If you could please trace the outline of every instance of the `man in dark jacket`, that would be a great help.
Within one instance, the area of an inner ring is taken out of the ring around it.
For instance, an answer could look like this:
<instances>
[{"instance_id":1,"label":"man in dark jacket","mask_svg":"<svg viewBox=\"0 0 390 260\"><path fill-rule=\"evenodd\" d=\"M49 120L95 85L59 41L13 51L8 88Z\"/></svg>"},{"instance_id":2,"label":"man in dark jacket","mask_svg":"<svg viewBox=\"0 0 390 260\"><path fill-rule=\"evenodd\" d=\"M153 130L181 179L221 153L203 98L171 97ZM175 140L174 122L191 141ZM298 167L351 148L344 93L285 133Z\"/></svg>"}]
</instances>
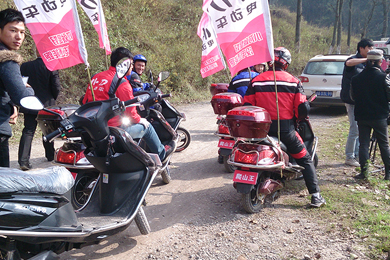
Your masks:
<instances>
[{"instance_id":1,"label":"man in dark jacket","mask_svg":"<svg viewBox=\"0 0 390 260\"><path fill-rule=\"evenodd\" d=\"M289 153L303 169L302 173L307 187L311 196L311 207L320 207L326 204L325 200L320 194L320 190L314 165L311 156L307 150L305 145L295 129L295 120L306 118L310 107L303 92L302 86L299 80L292 75L285 71L291 62L291 54L285 47L279 47L274 50L275 58L273 66L275 66L275 76L278 83L278 96L279 104L284 104L279 108L280 128L280 139L286 146ZM244 97L244 102L252 105L261 107L266 109L270 114L272 121L270 128L269 135L274 136L278 136L278 112L276 107L275 82L273 70L270 70L255 77L248 89Z\"/></svg>"},{"instance_id":2,"label":"man in dark jacket","mask_svg":"<svg viewBox=\"0 0 390 260\"><path fill-rule=\"evenodd\" d=\"M34 94L33 88L27 88L23 82L20 70L20 65L22 62L22 57L14 51L19 49L25 37L25 30L24 19L21 13L14 9L11 8L0 11L0 167L9 167L10 163L9 154L9 147L8 140L12 135L12 131L9 123L10 117L14 112L14 104L19 105L22 98Z\"/></svg>"},{"instance_id":3,"label":"man in dark jacket","mask_svg":"<svg viewBox=\"0 0 390 260\"><path fill-rule=\"evenodd\" d=\"M360 146L359 149L359 160L361 168L361 173L355 176L356 179L363 179L367 177L369 154L369 147L371 130L373 129L374 133L379 145L381 155L385 168L385 180L390 180L390 154L388 136L388 130L387 119L389 115L390 89L390 76L385 73L380 67L383 57L383 52L380 50L372 50L367 53L367 67L360 73L352 78L351 87L351 96L355 102L354 114L358 125Z\"/></svg>"},{"instance_id":4,"label":"man in dark jacket","mask_svg":"<svg viewBox=\"0 0 390 260\"><path fill-rule=\"evenodd\" d=\"M358 74L364 69L366 61L367 53L372 49L374 45L372 40L366 39L362 39L357 46L357 54L351 57L346 60L343 73L342 84L342 88L340 94L340 98L345 104L347 111L350 125L349 132L345 149L346 159L345 164L352 166L358 167L359 165L356 159L358 155L359 146L358 137L358 128L357 123L354 117L354 102L350 96L350 85L352 77Z\"/></svg>"},{"instance_id":5,"label":"man in dark jacket","mask_svg":"<svg viewBox=\"0 0 390 260\"><path fill-rule=\"evenodd\" d=\"M37 55L37 59L21 64L21 75L28 77L28 84L32 86L39 100L43 103L45 107L55 105L55 102L59 94L61 88L58 71L52 71L48 70L39 54L38 50L36 50ZM19 144L18 158L18 162L22 170L27 170L32 168L30 161L31 145L37 125L36 117L38 112L21 108L20 111L24 113L24 127ZM45 156L49 162L54 159L54 142L42 142L45 149Z\"/></svg>"}]
</instances>

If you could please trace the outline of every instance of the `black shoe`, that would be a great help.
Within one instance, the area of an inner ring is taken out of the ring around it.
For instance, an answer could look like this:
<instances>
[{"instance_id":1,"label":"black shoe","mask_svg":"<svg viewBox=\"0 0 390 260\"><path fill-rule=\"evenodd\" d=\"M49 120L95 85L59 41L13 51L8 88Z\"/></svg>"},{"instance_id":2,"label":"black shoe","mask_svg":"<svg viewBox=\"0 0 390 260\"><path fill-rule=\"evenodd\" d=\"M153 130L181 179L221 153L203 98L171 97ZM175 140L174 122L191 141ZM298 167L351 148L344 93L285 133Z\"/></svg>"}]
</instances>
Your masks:
<instances>
[{"instance_id":1,"label":"black shoe","mask_svg":"<svg viewBox=\"0 0 390 260\"><path fill-rule=\"evenodd\" d=\"M24 171L26 171L32 169L32 166L29 162L28 164L24 164L20 165L20 169Z\"/></svg>"},{"instance_id":2,"label":"black shoe","mask_svg":"<svg viewBox=\"0 0 390 260\"><path fill-rule=\"evenodd\" d=\"M304 177L302 173L301 175L294 179L297 181L304 179Z\"/></svg>"},{"instance_id":3,"label":"black shoe","mask_svg":"<svg viewBox=\"0 0 390 260\"><path fill-rule=\"evenodd\" d=\"M326 202L324 198L320 195L312 195L311 199L311 203L310 206L313 207L318 208L324 205L326 205Z\"/></svg>"},{"instance_id":4,"label":"black shoe","mask_svg":"<svg viewBox=\"0 0 390 260\"><path fill-rule=\"evenodd\" d=\"M354 178L359 180L364 179L366 179L366 175L363 173L361 173L355 176L354 177Z\"/></svg>"},{"instance_id":5,"label":"black shoe","mask_svg":"<svg viewBox=\"0 0 390 260\"><path fill-rule=\"evenodd\" d=\"M388 174L385 174L384 180L390 180L390 173L386 173Z\"/></svg>"}]
</instances>

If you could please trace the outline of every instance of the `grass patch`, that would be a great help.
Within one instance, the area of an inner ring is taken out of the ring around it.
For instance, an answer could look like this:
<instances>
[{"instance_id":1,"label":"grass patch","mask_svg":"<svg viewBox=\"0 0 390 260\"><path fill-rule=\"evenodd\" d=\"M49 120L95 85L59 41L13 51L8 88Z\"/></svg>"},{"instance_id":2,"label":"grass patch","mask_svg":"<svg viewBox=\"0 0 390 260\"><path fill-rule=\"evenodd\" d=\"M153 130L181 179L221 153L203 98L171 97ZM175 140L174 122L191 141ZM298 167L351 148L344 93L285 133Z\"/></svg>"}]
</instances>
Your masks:
<instances>
[{"instance_id":1,"label":"grass patch","mask_svg":"<svg viewBox=\"0 0 390 260\"><path fill-rule=\"evenodd\" d=\"M328 232L346 239L352 239L365 247L368 259L384 259L384 257L390 249L390 182L383 180L384 173L371 165L369 171L369 178L365 181L356 181L351 177L360 172L359 168L347 167L343 165L345 154L344 150L349 128L348 119L337 120L325 129L323 133L315 133L320 135L319 147L321 159L320 164L317 170L320 180L321 193L328 203L324 208L317 210L318 209L305 210L305 214L307 214L326 226ZM381 158L378 154L377 158Z\"/></svg>"}]
</instances>

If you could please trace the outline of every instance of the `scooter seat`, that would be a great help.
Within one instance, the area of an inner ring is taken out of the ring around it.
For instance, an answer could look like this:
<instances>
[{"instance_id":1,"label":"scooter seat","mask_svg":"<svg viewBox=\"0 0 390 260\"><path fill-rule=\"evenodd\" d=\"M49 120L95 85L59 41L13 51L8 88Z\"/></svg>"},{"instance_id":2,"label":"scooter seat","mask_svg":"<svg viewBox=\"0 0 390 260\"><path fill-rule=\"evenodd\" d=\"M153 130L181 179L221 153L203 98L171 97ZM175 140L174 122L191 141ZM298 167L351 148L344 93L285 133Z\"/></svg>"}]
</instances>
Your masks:
<instances>
[{"instance_id":1,"label":"scooter seat","mask_svg":"<svg viewBox=\"0 0 390 260\"><path fill-rule=\"evenodd\" d=\"M0 193L27 192L44 192L58 194L63 194L70 190L74 184L74 179L71 173L64 167L56 166L38 170L34 170L26 172L21 170L12 168L0 167Z\"/></svg>"},{"instance_id":2,"label":"scooter seat","mask_svg":"<svg viewBox=\"0 0 390 260\"><path fill-rule=\"evenodd\" d=\"M261 144L272 146L272 144L266 139L265 139L261 141ZM283 151L287 152L287 148L285 144L282 142L280 142L280 146ZM274 136L268 136L272 139L273 139L274 142L278 143L278 138Z\"/></svg>"}]
</instances>

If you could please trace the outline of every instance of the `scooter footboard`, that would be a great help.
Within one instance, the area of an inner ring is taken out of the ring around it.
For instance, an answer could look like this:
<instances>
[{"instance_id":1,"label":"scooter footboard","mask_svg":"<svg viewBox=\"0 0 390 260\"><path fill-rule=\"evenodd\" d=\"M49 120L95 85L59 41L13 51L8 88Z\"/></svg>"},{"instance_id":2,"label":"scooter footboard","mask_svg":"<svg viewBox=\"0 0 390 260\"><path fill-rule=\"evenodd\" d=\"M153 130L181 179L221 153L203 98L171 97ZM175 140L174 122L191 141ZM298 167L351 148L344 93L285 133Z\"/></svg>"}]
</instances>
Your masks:
<instances>
[{"instance_id":1,"label":"scooter footboard","mask_svg":"<svg viewBox=\"0 0 390 260\"><path fill-rule=\"evenodd\" d=\"M112 214L119 210L125 202L130 200L135 202L130 204L136 206L140 196L143 194L142 190L147 186L148 182L148 174L147 170L143 170L134 172L126 173L103 173L99 181L100 191L99 189L100 195L99 194L100 202L100 213L109 215Z\"/></svg>"}]
</instances>

